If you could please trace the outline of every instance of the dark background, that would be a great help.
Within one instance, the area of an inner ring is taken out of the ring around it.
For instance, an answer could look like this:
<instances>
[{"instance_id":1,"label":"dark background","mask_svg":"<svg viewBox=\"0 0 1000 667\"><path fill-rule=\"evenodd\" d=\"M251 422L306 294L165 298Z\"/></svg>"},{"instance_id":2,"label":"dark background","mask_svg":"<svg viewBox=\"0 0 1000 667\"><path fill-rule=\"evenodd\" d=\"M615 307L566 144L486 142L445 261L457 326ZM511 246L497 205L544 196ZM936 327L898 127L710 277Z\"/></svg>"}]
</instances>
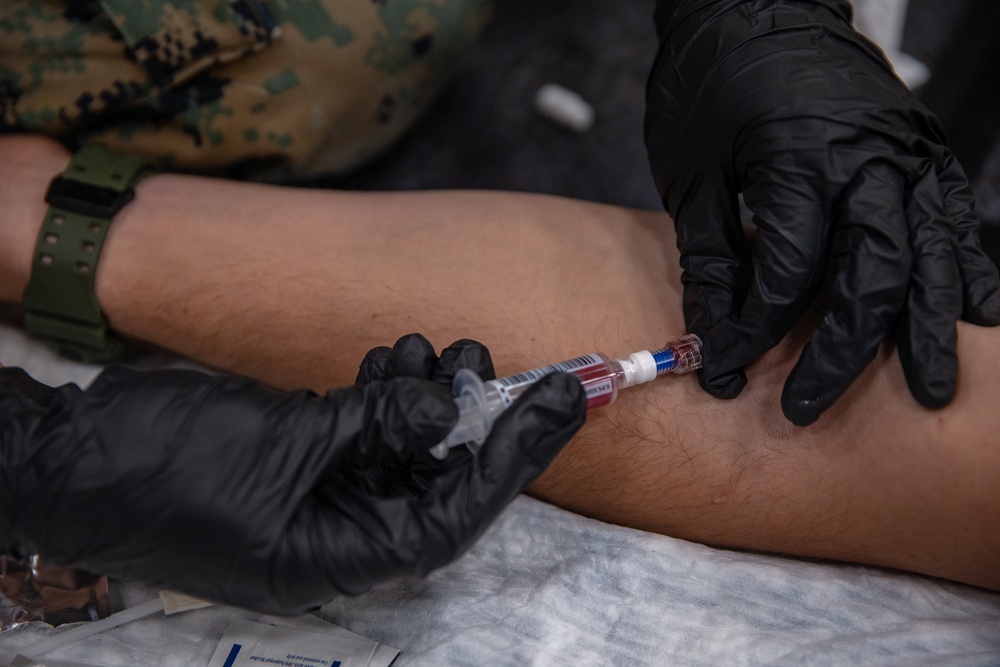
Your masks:
<instances>
[{"instance_id":1,"label":"dark background","mask_svg":"<svg viewBox=\"0 0 1000 667\"><path fill-rule=\"evenodd\" d=\"M356 174L324 185L356 189L387 190L474 188L541 192L646 209L661 208L648 170L642 132L645 81L657 46L651 18L655 0L498 0L494 19L478 44L465 58L453 80L424 118L391 153ZM1000 78L1000 0L910 0L902 50L931 67L931 80L916 91L944 122L951 145L971 178L983 224L983 242L996 261L1000 259ZM533 99L537 88L552 81L578 92L596 108L597 121L591 130L581 135L551 123L534 112Z\"/></svg>"}]
</instances>

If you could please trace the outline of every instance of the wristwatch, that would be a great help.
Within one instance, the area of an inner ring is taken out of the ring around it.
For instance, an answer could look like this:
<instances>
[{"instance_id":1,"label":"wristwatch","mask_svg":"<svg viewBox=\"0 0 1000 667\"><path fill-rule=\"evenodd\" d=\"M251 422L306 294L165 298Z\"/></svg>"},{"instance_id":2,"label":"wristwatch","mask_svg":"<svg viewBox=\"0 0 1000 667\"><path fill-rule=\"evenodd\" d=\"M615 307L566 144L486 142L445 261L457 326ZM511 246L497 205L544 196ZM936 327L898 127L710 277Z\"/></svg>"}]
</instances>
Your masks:
<instances>
[{"instance_id":1,"label":"wristwatch","mask_svg":"<svg viewBox=\"0 0 1000 667\"><path fill-rule=\"evenodd\" d=\"M105 363L127 357L131 346L111 332L97 300L95 288L96 270L102 246L113 216L134 198L134 186L145 176L156 171L156 163L148 158L117 153L101 145L91 144L78 151L63 174L55 178L49 186L45 199L49 206L37 241L30 280L23 296L24 328L28 333L52 344L59 353L67 358L90 363Z\"/></svg>"}]
</instances>

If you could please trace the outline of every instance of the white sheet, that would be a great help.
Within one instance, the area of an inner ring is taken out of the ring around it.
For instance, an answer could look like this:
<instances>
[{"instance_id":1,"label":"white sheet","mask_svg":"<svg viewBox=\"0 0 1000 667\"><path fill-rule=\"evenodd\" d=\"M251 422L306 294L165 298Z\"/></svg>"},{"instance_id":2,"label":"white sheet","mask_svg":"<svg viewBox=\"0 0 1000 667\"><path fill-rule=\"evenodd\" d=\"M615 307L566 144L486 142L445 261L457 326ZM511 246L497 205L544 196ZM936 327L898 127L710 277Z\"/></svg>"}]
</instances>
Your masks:
<instances>
[{"instance_id":1,"label":"white sheet","mask_svg":"<svg viewBox=\"0 0 1000 667\"><path fill-rule=\"evenodd\" d=\"M717 549L587 519L533 499L520 497L464 558L422 580L384 585L360 597L334 600L320 614L340 626L402 650L396 665L825 665L1000 665L1000 594L908 574L859 566L821 563ZM138 621L49 656L101 665L206 666L230 619L258 617L246 611L218 607ZM11 328L0 327L0 363L21 366L46 383L88 382L100 368L65 362ZM12 651L32 643L49 631L44 625L28 625L0 635L0 651ZM153 592L128 583L122 589L127 605L153 597Z\"/></svg>"}]
</instances>

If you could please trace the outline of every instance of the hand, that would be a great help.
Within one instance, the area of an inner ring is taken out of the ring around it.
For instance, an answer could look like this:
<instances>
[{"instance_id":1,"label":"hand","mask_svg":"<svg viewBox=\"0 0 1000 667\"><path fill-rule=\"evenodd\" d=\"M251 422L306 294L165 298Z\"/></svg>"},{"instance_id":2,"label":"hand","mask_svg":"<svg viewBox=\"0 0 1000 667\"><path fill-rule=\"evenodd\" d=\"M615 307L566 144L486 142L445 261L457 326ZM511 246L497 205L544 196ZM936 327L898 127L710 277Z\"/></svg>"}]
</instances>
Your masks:
<instances>
[{"instance_id":1,"label":"hand","mask_svg":"<svg viewBox=\"0 0 1000 667\"><path fill-rule=\"evenodd\" d=\"M355 385L361 385L374 381L391 379L397 377L412 377L430 380L450 390L456 372L461 369L470 369L486 381L496 378L489 350L477 341L463 339L455 342L443 350L440 356L436 354L430 342L420 334L410 334L400 338L393 347L377 347L370 350L360 365Z\"/></svg>"},{"instance_id":2,"label":"hand","mask_svg":"<svg viewBox=\"0 0 1000 667\"><path fill-rule=\"evenodd\" d=\"M392 348L380 346L369 351L359 368L355 384L362 385L369 382L402 377L411 377L431 380L450 390L455 375L461 369L471 370L484 380L495 379L495 372L488 349L476 341L464 339L451 343L438 357L429 341L419 334L410 334L399 339ZM378 477L378 483L407 488L417 492L426 486L428 471L433 471L432 457L414 458L407 468L383 469ZM458 466L475 465L465 447L450 448L448 455L450 464ZM500 437L495 429L484 445ZM490 474L488 468L483 467L484 474Z\"/></svg>"},{"instance_id":3,"label":"hand","mask_svg":"<svg viewBox=\"0 0 1000 667\"><path fill-rule=\"evenodd\" d=\"M451 390L456 373L461 369L471 370L483 380L490 380L496 377L489 352L485 346L473 340L463 339L450 344L439 358L429 341L419 334L409 334L399 339L393 347L378 347L370 350L361 364L355 383L360 384L375 380L404 376L429 379ZM444 455L439 452L435 456L449 456L454 448L448 448Z\"/></svg>"},{"instance_id":4,"label":"hand","mask_svg":"<svg viewBox=\"0 0 1000 667\"><path fill-rule=\"evenodd\" d=\"M510 501L539 475L583 422L583 392L576 381L554 377L511 409L483 450L483 467L447 465L428 467L421 492L373 493L368 483L375 472L429 459L428 449L445 437L457 417L449 391L424 379L402 378L332 391L321 397L307 391L275 392L245 378L208 376L188 371L137 372L112 365L84 392L73 386L48 389L16 369L0 369L0 534L8 551L43 554L48 560L261 611L292 615L323 604L338 594L356 594L391 578L423 575L461 555Z\"/></svg>"},{"instance_id":5,"label":"hand","mask_svg":"<svg viewBox=\"0 0 1000 667\"><path fill-rule=\"evenodd\" d=\"M660 1L656 16L662 46L648 84L646 139L653 173L667 210L675 220L683 270L684 306L688 329L704 340L701 386L718 397L735 397L746 383L743 367L780 341L816 298L830 270L829 289L820 324L786 382L781 403L786 416L797 425L810 424L839 397L868 364L885 338L894 333L910 391L920 403L933 408L949 403L957 386L956 319L992 326L1000 323L1000 285L995 267L980 249L973 197L964 173L947 147L940 123L895 76L881 52L852 28L849 2L834 0L755 2L694 0ZM740 222L738 195L742 192L758 232L752 259Z\"/></svg>"}]
</instances>

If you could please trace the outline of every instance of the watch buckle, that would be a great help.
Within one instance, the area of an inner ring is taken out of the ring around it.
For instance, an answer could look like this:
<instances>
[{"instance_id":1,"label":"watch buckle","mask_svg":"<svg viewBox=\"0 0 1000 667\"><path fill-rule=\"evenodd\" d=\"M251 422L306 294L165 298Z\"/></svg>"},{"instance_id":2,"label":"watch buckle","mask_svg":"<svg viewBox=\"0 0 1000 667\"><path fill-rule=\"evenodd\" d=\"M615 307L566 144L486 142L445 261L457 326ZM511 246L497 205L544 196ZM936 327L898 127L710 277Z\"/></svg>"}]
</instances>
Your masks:
<instances>
[{"instance_id":1,"label":"watch buckle","mask_svg":"<svg viewBox=\"0 0 1000 667\"><path fill-rule=\"evenodd\" d=\"M134 198L134 191L131 187L124 191L88 184L58 176L52 181L46 194L45 201L52 206L72 212L95 217L110 219L122 208Z\"/></svg>"}]
</instances>

